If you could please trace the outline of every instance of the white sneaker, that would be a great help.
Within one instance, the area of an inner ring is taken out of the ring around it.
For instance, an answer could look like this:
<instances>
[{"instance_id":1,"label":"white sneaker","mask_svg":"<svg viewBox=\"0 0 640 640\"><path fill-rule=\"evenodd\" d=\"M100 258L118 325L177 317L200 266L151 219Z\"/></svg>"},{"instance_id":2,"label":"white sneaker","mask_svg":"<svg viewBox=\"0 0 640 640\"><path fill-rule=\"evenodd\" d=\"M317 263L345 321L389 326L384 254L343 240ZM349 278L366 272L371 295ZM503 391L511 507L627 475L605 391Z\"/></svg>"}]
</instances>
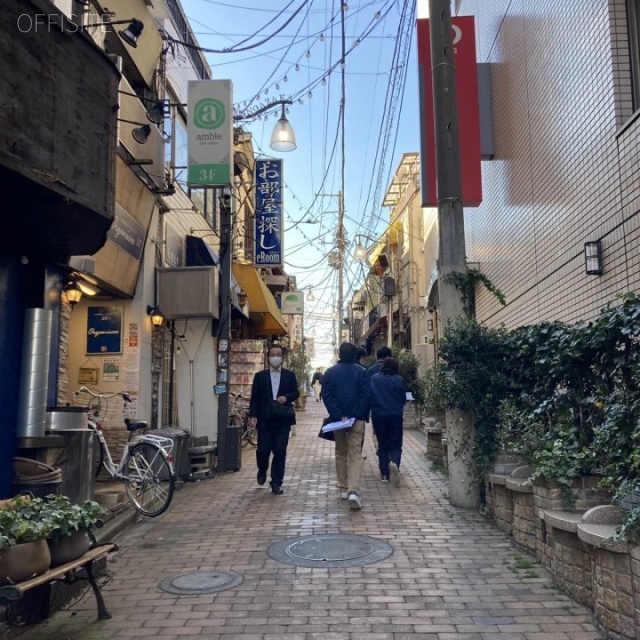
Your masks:
<instances>
[{"instance_id":1,"label":"white sneaker","mask_svg":"<svg viewBox=\"0 0 640 640\"><path fill-rule=\"evenodd\" d=\"M341 491L340 494L340 498L344 500L347 500L349 496L349 495L347 491Z\"/></svg>"},{"instance_id":2,"label":"white sneaker","mask_svg":"<svg viewBox=\"0 0 640 640\"><path fill-rule=\"evenodd\" d=\"M349 492L348 499L351 510L360 510L362 507L361 499L359 495L354 492Z\"/></svg>"},{"instance_id":3,"label":"white sneaker","mask_svg":"<svg viewBox=\"0 0 640 640\"><path fill-rule=\"evenodd\" d=\"M390 478L391 482L396 486L400 486L400 474L398 466L394 462L390 462L389 464Z\"/></svg>"}]
</instances>

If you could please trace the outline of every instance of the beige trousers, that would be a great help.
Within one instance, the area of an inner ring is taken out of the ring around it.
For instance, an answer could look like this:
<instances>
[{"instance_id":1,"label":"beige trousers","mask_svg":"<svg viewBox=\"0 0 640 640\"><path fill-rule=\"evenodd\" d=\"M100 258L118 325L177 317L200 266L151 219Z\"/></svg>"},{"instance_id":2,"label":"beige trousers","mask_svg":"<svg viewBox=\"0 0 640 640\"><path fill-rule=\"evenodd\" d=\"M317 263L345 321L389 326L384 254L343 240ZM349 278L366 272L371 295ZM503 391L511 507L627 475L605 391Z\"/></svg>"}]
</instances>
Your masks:
<instances>
[{"instance_id":1,"label":"beige trousers","mask_svg":"<svg viewBox=\"0 0 640 640\"><path fill-rule=\"evenodd\" d=\"M338 485L341 491L355 492L360 495L361 493L361 478L363 466L362 446L365 428L364 421L356 421L349 430L337 430L334 432L335 436L335 456L336 470Z\"/></svg>"}]
</instances>

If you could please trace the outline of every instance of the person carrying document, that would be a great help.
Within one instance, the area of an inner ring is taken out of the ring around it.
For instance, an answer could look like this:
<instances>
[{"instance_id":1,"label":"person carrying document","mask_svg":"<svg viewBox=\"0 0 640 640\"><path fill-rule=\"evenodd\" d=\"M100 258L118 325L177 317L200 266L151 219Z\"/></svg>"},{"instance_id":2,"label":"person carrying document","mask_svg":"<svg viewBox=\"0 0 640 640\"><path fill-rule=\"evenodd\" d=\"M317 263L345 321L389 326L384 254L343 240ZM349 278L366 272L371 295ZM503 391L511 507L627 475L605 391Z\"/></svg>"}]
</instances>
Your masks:
<instances>
[{"instance_id":1,"label":"person carrying document","mask_svg":"<svg viewBox=\"0 0 640 640\"><path fill-rule=\"evenodd\" d=\"M322 389L322 398L331 422L344 422L350 419L355 419L351 428L335 430L335 456L336 472L341 499L347 499L352 510L362 509L361 490L361 478L363 466L362 445L364 434L364 425L369 411L370 393L369 383L365 369L355 363L357 347L350 343L342 343L339 348L339 362L325 371Z\"/></svg>"}]
</instances>

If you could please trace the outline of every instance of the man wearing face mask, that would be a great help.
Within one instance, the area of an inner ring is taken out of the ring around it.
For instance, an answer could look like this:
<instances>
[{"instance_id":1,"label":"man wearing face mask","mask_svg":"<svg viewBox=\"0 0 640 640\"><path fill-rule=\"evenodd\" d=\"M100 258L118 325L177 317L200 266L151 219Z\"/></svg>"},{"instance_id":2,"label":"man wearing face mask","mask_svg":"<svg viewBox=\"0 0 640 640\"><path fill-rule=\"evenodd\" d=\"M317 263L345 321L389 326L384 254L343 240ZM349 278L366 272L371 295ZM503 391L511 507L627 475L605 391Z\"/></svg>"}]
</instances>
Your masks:
<instances>
[{"instance_id":1,"label":"man wearing face mask","mask_svg":"<svg viewBox=\"0 0 640 640\"><path fill-rule=\"evenodd\" d=\"M298 384L294 371L282 368L283 352L279 345L272 345L268 352L269 368L256 374L253 380L249 412L251 425L258 428L258 439L256 458L258 470L257 481L260 486L266 482L271 456L271 480L270 484L273 494L280 495L284 493L282 486L285 471L286 453L291 428L296 422L293 404L299 396Z\"/></svg>"}]
</instances>

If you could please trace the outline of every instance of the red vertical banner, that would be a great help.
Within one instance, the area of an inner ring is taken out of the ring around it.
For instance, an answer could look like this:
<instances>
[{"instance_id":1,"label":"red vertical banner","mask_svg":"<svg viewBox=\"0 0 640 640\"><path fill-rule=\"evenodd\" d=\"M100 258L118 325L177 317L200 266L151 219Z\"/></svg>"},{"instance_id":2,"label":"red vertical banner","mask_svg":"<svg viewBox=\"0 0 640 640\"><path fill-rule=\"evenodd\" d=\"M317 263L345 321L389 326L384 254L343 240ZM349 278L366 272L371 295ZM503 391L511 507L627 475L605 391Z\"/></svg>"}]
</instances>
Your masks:
<instances>
[{"instance_id":1,"label":"red vertical banner","mask_svg":"<svg viewBox=\"0 0 640 640\"><path fill-rule=\"evenodd\" d=\"M458 17L452 19L458 114L458 123L460 150L462 197L464 206L480 206L482 198L480 129L474 17ZM417 19L417 43L420 80L421 138L422 206L437 206L436 158L435 149L434 113L429 23L429 19Z\"/></svg>"}]
</instances>

